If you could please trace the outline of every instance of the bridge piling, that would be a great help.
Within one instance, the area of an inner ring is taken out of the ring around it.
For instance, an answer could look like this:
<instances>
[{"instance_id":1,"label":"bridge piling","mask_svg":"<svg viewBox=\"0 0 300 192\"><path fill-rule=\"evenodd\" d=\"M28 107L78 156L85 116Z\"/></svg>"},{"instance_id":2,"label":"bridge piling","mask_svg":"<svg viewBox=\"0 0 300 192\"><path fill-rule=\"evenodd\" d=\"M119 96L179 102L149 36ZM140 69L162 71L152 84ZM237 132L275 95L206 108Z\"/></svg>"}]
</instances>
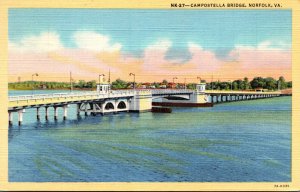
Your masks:
<instances>
[{"instance_id":1,"label":"bridge piling","mask_svg":"<svg viewBox=\"0 0 300 192\"><path fill-rule=\"evenodd\" d=\"M48 121L48 107L45 107L45 120Z\"/></svg>"},{"instance_id":2,"label":"bridge piling","mask_svg":"<svg viewBox=\"0 0 300 192\"><path fill-rule=\"evenodd\" d=\"M37 107L36 109L37 113L37 120L39 121L40 120L39 109L41 108Z\"/></svg>"},{"instance_id":3,"label":"bridge piling","mask_svg":"<svg viewBox=\"0 0 300 192\"><path fill-rule=\"evenodd\" d=\"M18 125L20 126L22 124L23 120L23 110L21 109L22 110L18 110Z\"/></svg>"},{"instance_id":4,"label":"bridge piling","mask_svg":"<svg viewBox=\"0 0 300 192\"><path fill-rule=\"evenodd\" d=\"M81 103L77 104L77 116L80 116L80 109Z\"/></svg>"},{"instance_id":5,"label":"bridge piling","mask_svg":"<svg viewBox=\"0 0 300 192\"><path fill-rule=\"evenodd\" d=\"M63 108L63 112L64 116L63 114L63 120L66 120L67 118L67 111L68 105L64 105Z\"/></svg>"},{"instance_id":6,"label":"bridge piling","mask_svg":"<svg viewBox=\"0 0 300 192\"><path fill-rule=\"evenodd\" d=\"M101 105L101 112L102 110L101 115L104 116L105 106L103 102Z\"/></svg>"},{"instance_id":7,"label":"bridge piling","mask_svg":"<svg viewBox=\"0 0 300 192\"><path fill-rule=\"evenodd\" d=\"M54 106L54 120L57 121L58 117L58 107L56 106Z\"/></svg>"},{"instance_id":8,"label":"bridge piling","mask_svg":"<svg viewBox=\"0 0 300 192\"><path fill-rule=\"evenodd\" d=\"M88 108L88 103L85 103L85 116L88 116L88 111L87 113L88 109L87 106Z\"/></svg>"},{"instance_id":9,"label":"bridge piling","mask_svg":"<svg viewBox=\"0 0 300 192\"><path fill-rule=\"evenodd\" d=\"M13 113L11 112L9 112L9 125L12 125L13 123Z\"/></svg>"}]
</instances>

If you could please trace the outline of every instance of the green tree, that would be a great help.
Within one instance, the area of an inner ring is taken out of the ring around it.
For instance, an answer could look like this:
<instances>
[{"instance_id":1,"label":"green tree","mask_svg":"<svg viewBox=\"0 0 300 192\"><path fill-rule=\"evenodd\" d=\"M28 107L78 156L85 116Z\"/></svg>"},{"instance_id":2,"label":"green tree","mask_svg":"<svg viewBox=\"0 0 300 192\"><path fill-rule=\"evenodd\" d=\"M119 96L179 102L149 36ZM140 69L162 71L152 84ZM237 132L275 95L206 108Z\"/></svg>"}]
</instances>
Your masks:
<instances>
[{"instance_id":1,"label":"green tree","mask_svg":"<svg viewBox=\"0 0 300 192\"><path fill-rule=\"evenodd\" d=\"M233 81L235 82L232 82L232 89L234 90L238 90L239 89L239 85L237 81Z\"/></svg>"},{"instance_id":2,"label":"green tree","mask_svg":"<svg viewBox=\"0 0 300 192\"><path fill-rule=\"evenodd\" d=\"M260 77L255 77L250 83L251 87L254 89L258 88L262 88L265 87L265 83L264 78Z\"/></svg>"},{"instance_id":3,"label":"green tree","mask_svg":"<svg viewBox=\"0 0 300 192\"><path fill-rule=\"evenodd\" d=\"M292 88L292 81L288 81L290 82L287 82L287 88Z\"/></svg>"},{"instance_id":4,"label":"green tree","mask_svg":"<svg viewBox=\"0 0 300 192\"><path fill-rule=\"evenodd\" d=\"M79 88L83 88L86 87L86 82L83 80L79 80L78 85Z\"/></svg>"},{"instance_id":5,"label":"green tree","mask_svg":"<svg viewBox=\"0 0 300 192\"><path fill-rule=\"evenodd\" d=\"M156 87L154 88L159 88L160 85L158 84L160 83L154 82L151 84Z\"/></svg>"},{"instance_id":6,"label":"green tree","mask_svg":"<svg viewBox=\"0 0 300 192\"><path fill-rule=\"evenodd\" d=\"M277 85L277 81L273 78L272 77L268 77L264 79L265 83L265 87L263 87L263 88L271 90L275 90Z\"/></svg>"},{"instance_id":7,"label":"green tree","mask_svg":"<svg viewBox=\"0 0 300 192\"><path fill-rule=\"evenodd\" d=\"M194 89L192 90L196 89L196 84L192 83L188 83L187 85L187 89Z\"/></svg>"},{"instance_id":8,"label":"green tree","mask_svg":"<svg viewBox=\"0 0 300 192\"><path fill-rule=\"evenodd\" d=\"M284 77L282 76L280 76L278 81L277 82L277 87L280 89L286 89L287 88L287 84Z\"/></svg>"},{"instance_id":9,"label":"green tree","mask_svg":"<svg viewBox=\"0 0 300 192\"><path fill-rule=\"evenodd\" d=\"M128 82L125 81L118 78L118 79L113 82L112 83L112 88L115 89L123 89L128 87Z\"/></svg>"},{"instance_id":10,"label":"green tree","mask_svg":"<svg viewBox=\"0 0 300 192\"><path fill-rule=\"evenodd\" d=\"M95 88L97 84L95 80L91 80L93 81L89 81L86 83L86 87L89 88Z\"/></svg>"},{"instance_id":11,"label":"green tree","mask_svg":"<svg viewBox=\"0 0 300 192\"><path fill-rule=\"evenodd\" d=\"M243 84L242 87L243 90L247 90L251 88L252 85L251 84L249 81L250 80L246 77L244 77L242 84Z\"/></svg>"}]
</instances>

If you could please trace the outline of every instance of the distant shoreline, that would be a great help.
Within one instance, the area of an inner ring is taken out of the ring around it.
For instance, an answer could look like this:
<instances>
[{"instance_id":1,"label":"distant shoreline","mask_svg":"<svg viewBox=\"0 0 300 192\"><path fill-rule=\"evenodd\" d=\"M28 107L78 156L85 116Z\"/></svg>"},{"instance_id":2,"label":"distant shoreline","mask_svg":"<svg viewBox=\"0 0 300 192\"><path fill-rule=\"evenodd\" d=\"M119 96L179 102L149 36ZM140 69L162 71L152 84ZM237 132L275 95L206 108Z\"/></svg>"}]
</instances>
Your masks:
<instances>
[{"instance_id":1,"label":"distant shoreline","mask_svg":"<svg viewBox=\"0 0 300 192\"><path fill-rule=\"evenodd\" d=\"M72 91L68 88L62 88L46 89L39 89L23 88L8 88L9 91L30 91L35 90L33 91L42 90L46 90L44 91L51 90L61 90ZM95 88L73 88L73 90L80 91L94 91L97 89Z\"/></svg>"}]
</instances>

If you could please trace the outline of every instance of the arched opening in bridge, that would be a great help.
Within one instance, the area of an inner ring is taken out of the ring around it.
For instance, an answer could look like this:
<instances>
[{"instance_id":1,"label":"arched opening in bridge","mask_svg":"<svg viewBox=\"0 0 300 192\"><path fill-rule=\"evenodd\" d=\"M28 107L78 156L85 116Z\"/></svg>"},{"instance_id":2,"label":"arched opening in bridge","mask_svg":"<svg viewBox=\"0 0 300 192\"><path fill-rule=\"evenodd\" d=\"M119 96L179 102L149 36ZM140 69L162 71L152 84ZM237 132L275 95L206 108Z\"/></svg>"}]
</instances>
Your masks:
<instances>
[{"instance_id":1,"label":"arched opening in bridge","mask_svg":"<svg viewBox=\"0 0 300 192\"><path fill-rule=\"evenodd\" d=\"M122 102L119 102L117 108L120 109L126 109L126 105L124 101L120 101Z\"/></svg>"},{"instance_id":2,"label":"arched opening in bridge","mask_svg":"<svg viewBox=\"0 0 300 192\"><path fill-rule=\"evenodd\" d=\"M114 109L114 105L110 102L106 104L105 109L108 110Z\"/></svg>"}]
</instances>

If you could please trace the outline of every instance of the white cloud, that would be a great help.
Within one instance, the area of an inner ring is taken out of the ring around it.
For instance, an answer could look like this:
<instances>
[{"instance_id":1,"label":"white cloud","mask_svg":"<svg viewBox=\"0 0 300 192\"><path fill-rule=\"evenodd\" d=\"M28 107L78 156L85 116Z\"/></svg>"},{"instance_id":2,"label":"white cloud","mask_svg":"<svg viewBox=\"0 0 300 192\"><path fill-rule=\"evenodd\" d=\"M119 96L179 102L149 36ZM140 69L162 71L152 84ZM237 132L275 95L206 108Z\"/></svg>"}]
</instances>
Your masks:
<instances>
[{"instance_id":1,"label":"white cloud","mask_svg":"<svg viewBox=\"0 0 300 192\"><path fill-rule=\"evenodd\" d=\"M64 48L63 44L61 43L59 35L55 32L44 32L36 36L31 36L25 37L18 42L15 42L9 41L9 50L13 51L26 52L49 52L59 50Z\"/></svg>"},{"instance_id":2,"label":"white cloud","mask_svg":"<svg viewBox=\"0 0 300 192\"><path fill-rule=\"evenodd\" d=\"M250 50L267 51L275 51L286 50L290 50L291 48L291 44L287 43L283 41L276 41L278 42L272 41L263 41L256 46L240 45L236 45L235 48L237 49Z\"/></svg>"},{"instance_id":3,"label":"white cloud","mask_svg":"<svg viewBox=\"0 0 300 192\"><path fill-rule=\"evenodd\" d=\"M191 42L188 43L188 48L191 54L192 52L192 54L198 51L203 51L203 48L198 44Z\"/></svg>"},{"instance_id":4,"label":"white cloud","mask_svg":"<svg viewBox=\"0 0 300 192\"><path fill-rule=\"evenodd\" d=\"M172 42L170 40L164 39L160 39L162 40L159 40L156 42L148 46L145 50L145 52L148 51L159 51L164 53L167 52L172 45Z\"/></svg>"},{"instance_id":5,"label":"white cloud","mask_svg":"<svg viewBox=\"0 0 300 192\"><path fill-rule=\"evenodd\" d=\"M117 43L111 44L110 39L109 37L95 32L93 31L79 31L75 33L73 37L76 45L78 48L83 49L100 52L111 52L118 51L121 49L122 45L119 43Z\"/></svg>"}]
</instances>

